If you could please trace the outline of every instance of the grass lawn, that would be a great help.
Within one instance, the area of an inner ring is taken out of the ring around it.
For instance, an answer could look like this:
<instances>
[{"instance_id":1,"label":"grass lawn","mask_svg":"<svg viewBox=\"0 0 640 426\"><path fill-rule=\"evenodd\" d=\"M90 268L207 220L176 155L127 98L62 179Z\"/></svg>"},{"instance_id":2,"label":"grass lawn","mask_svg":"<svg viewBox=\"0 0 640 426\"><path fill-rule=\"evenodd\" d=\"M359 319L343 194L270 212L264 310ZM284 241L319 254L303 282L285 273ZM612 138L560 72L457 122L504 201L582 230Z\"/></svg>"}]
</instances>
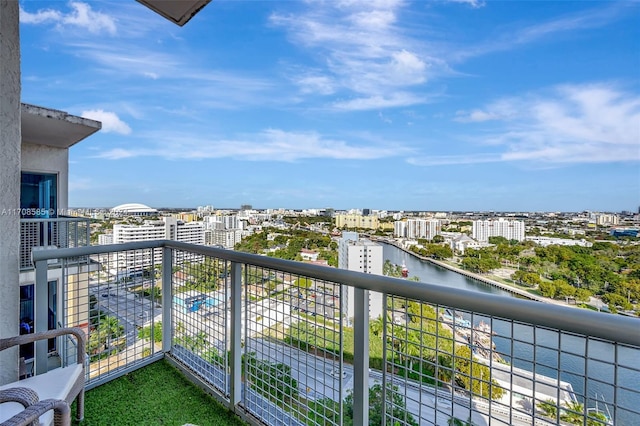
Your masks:
<instances>
[{"instance_id":1,"label":"grass lawn","mask_svg":"<svg viewBox=\"0 0 640 426\"><path fill-rule=\"evenodd\" d=\"M84 426L155 425L180 426L189 423L199 426L236 425L246 425L241 420L210 396L187 380L181 373L166 361L159 361L86 392L85 403L85 421L80 424ZM76 415L73 409L72 416Z\"/></svg>"}]
</instances>

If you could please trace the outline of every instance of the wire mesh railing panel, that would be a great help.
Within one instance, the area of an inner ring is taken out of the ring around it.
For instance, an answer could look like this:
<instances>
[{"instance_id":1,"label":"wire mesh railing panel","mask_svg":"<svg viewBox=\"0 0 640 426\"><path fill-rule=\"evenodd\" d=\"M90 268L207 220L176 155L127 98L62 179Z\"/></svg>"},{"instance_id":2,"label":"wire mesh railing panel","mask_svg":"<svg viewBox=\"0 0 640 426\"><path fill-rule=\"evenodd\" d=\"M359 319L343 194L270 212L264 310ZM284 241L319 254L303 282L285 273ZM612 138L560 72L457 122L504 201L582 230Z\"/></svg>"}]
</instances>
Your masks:
<instances>
[{"instance_id":1,"label":"wire mesh railing panel","mask_svg":"<svg viewBox=\"0 0 640 426\"><path fill-rule=\"evenodd\" d=\"M62 326L74 326L83 328L87 332L88 384L97 381L102 381L161 351L161 324L162 308L161 283L159 277L161 249L143 249L106 253L92 256L83 262L76 258L65 259L63 270L63 317L59 319ZM71 355L74 348L68 348Z\"/></svg>"},{"instance_id":2,"label":"wire mesh railing panel","mask_svg":"<svg viewBox=\"0 0 640 426\"><path fill-rule=\"evenodd\" d=\"M353 350L344 347L340 303L340 286L334 283L245 264L243 271L244 306L243 311L244 333L244 346L243 365L245 381L244 405L247 410L267 424L307 424L311 425L342 424L342 411L340 401L347 396L348 383L352 381L353 371L344 361L343 357L353 357Z\"/></svg>"},{"instance_id":3,"label":"wire mesh railing panel","mask_svg":"<svg viewBox=\"0 0 640 426\"><path fill-rule=\"evenodd\" d=\"M64 326L80 326L88 330L89 384L102 382L161 357L169 347L173 358L236 407L267 425L344 425L368 414L370 425L522 425L577 424L595 426L636 424L640 414L640 348L633 319L529 302L452 291L440 286L310 266L217 249L173 243L150 242L154 248L138 243L117 251L116 245L98 249L70 249L64 252L85 256L63 259L61 305L65 306L57 320ZM47 261L59 258L44 251L34 255L38 264L36 275L38 288L46 288L57 268L47 269ZM362 308L364 291L350 292L350 283L384 292L382 299L370 289L370 309ZM355 362L368 357L369 367ZM172 325L162 332L162 322ZM161 288L170 293L164 300ZM73 348L63 347L71 357Z\"/></svg>"},{"instance_id":4,"label":"wire mesh railing panel","mask_svg":"<svg viewBox=\"0 0 640 426\"><path fill-rule=\"evenodd\" d=\"M34 248L43 249L77 247L89 246L89 231L90 223L88 219L68 218L64 218L36 219L22 219L20 223L20 269L24 270L33 268L31 254ZM52 260L49 264L56 264L56 260Z\"/></svg>"},{"instance_id":5,"label":"wire mesh railing panel","mask_svg":"<svg viewBox=\"0 0 640 426\"><path fill-rule=\"evenodd\" d=\"M20 225L20 270L33 267L31 260L31 254L33 247L42 245L40 235L41 231L40 227L40 223L32 220L29 221L21 220Z\"/></svg>"},{"instance_id":6,"label":"wire mesh railing panel","mask_svg":"<svg viewBox=\"0 0 640 426\"><path fill-rule=\"evenodd\" d=\"M577 424L600 425L620 424L633 424L640 416L640 408L631 401L640 401L640 349L618 343L519 322L504 318L481 315L449 306L427 304L421 301L388 296L386 316L372 323L373 332L383 336L386 374L381 385L386 394L381 398L384 405L383 415L393 424L507 424L511 425L552 424Z\"/></svg>"},{"instance_id":7,"label":"wire mesh railing panel","mask_svg":"<svg viewBox=\"0 0 640 426\"><path fill-rule=\"evenodd\" d=\"M216 388L222 394L228 396L230 387L229 382L229 334L230 318L229 314L230 262L213 257L175 250L172 261L172 337L172 353L196 374Z\"/></svg>"}]
</instances>

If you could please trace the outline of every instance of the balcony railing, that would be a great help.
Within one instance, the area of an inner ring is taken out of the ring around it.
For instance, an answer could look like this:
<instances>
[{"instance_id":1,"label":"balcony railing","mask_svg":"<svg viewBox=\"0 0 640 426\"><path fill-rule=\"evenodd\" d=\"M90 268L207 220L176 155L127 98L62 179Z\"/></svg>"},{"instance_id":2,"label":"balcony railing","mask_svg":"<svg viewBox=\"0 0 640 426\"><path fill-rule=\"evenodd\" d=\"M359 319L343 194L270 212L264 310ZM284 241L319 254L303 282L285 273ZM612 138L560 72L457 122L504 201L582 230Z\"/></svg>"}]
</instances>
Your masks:
<instances>
[{"instance_id":1,"label":"balcony railing","mask_svg":"<svg viewBox=\"0 0 640 426\"><path fill-rule=\"evenodd\" d=\"M58 259L63 269L58 316L65 326L83 326L88 332L88 389L166 356L192 380L207 389L240 416L257 424L280 425L343 425L347 416L357 425L368 425L370 415L386 425L441 425L445 424L504 425L586 424L590 425L635 424L640 416L640 320L625 317L361 273L170 241L158 241L34 252L37 288L47 288L47 260ZM85 272L91 268L78 268L77 258L102 265L99 271ZM46 301L36 301L36 318L46 318ZM46 368L46 353L36 353L36 371ZM73 349L60 344L62 358L73 355ZM379 318L368 318L375 310L384 312Z\"/></svg>"},{"instance_id":2,"label":"balcony railing","mask_svg":"<svg viewBox=\"0 0 640 426\"><path fill-rule=\"evenodd\" d=\"M90 245L90 220L83 218L60 217L56 218L20 219L20 270L33 269L31 254L34 248L40 249L82 247Z\"/></svg>"}]
</instances>

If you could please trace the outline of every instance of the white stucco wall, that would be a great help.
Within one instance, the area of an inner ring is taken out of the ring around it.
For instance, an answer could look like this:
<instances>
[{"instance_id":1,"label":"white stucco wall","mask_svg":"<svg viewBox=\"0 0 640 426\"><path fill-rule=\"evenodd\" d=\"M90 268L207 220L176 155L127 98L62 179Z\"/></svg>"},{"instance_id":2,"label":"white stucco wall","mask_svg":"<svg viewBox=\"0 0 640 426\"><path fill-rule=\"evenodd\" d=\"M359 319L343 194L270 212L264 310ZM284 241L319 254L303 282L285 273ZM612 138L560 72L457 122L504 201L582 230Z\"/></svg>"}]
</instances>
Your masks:
<instances>
[{"instance_id":1,"label":"white stucco wall","mask_svg":"<svg viewBox=\"0 0 640 426\"><path fill-rule=\"evenodd\" d=\"M0 166L0 337L11 337L19 334L19 247L20 237L19 210L21 130L21 113L20 100L21 92L20 69L19 16L19 2L12 0L0 0ZM12 382L18 378L18 347L0 352L0 384Z\"/></svg>"}]
</instances>

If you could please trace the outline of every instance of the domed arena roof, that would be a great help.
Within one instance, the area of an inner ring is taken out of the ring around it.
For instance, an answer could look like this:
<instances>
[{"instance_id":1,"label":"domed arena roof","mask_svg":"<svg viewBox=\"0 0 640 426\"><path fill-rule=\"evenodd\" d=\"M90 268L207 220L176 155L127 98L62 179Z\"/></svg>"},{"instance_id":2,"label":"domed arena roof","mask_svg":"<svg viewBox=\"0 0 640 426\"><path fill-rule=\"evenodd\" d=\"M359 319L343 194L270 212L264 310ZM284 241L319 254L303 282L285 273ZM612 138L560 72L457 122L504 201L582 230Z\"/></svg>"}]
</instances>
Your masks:
<instances>
[{"instance_id":1,"label":"domed arena roof","mask_svg":"<svg viewBox=\"0 0 640 426\"><path fill-rule=\"evenodd\" d=\"M111 213L123 215L153 215L159 213L156 209L150 207L143 204L135 203L127 203L129 204L124 204L111 208Z\"/></svg>"}]
</instances>

